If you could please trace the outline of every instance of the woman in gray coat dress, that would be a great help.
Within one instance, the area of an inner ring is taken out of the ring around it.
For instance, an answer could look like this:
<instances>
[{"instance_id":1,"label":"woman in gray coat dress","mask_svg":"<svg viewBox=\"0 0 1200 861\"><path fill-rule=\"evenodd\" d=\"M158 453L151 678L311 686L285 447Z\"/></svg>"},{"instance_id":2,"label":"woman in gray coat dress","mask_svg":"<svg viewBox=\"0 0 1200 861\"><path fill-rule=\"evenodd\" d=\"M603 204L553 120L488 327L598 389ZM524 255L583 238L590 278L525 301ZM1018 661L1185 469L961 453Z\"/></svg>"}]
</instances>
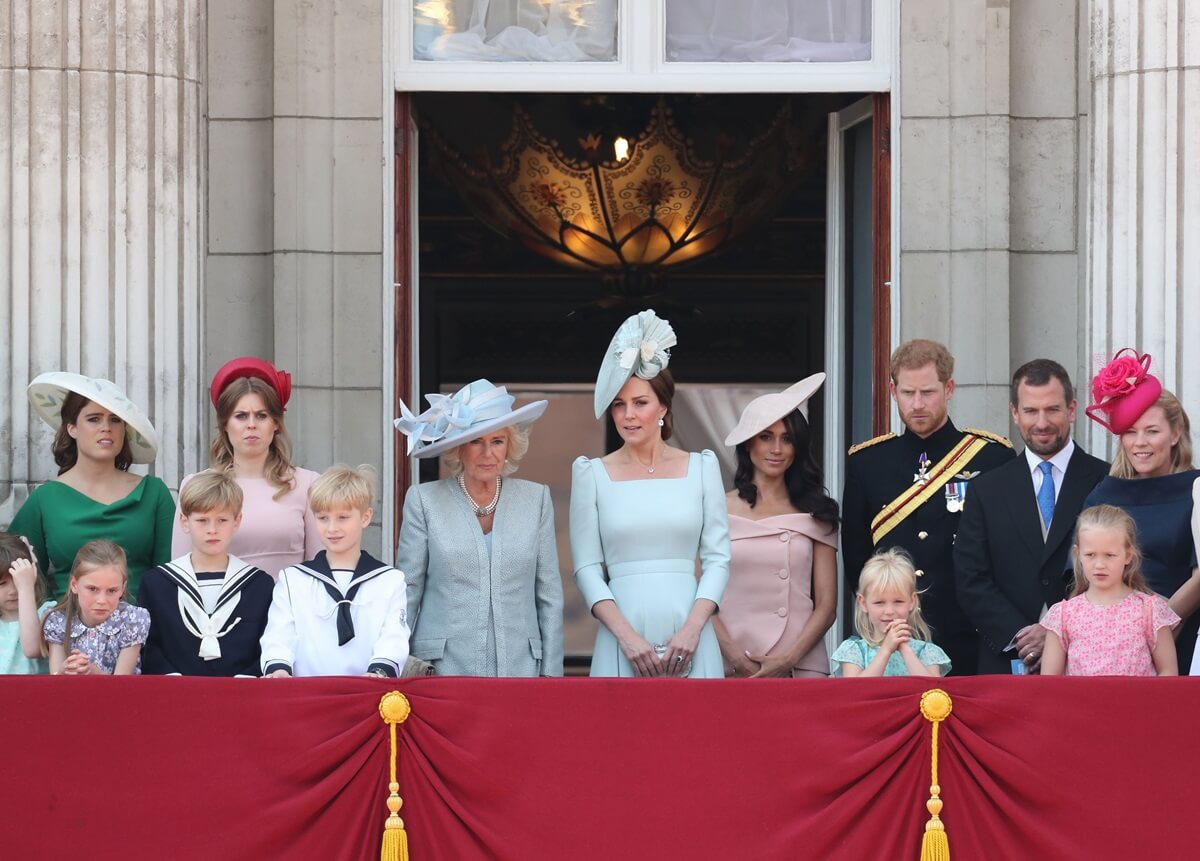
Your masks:
<instances>
[{"instance_id":1,"label":"woman in gray coat dress","mask_svg":"<svg viewBox=\"0 0 1200 861\"><path fill-rule=\"evenodd\" d=\"M542 400L513 411L514 397L486 380L477 380L451 396L429 395L430 408L416 417L403 405L395 426L409 437L409 454L418 457L441 455L452 477L411 487L406 496L396 565L406 576L412 656L431 662L439 675L502 676L561 676L563 671L562 592L555 538L554 515L548 487L510 477L528 448L528 425L541 416L548 403Z\"/></svg>"}]
</instances>

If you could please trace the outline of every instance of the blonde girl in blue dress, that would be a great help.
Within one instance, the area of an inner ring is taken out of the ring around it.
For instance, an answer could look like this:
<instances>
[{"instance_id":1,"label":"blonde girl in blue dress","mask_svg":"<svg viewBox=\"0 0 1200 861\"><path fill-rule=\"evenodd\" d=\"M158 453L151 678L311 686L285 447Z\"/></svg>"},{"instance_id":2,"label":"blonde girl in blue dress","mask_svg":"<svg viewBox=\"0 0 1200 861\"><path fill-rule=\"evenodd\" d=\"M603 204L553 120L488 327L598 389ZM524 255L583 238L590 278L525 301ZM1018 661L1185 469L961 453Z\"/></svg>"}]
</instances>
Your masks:
<instances>
[{"instance_id":1,"label":"blonde girl in blue dress","mask_svg":"<svg viewBox=\"0 0 1200 861\"><path fill-rule=\"evenodd\" d=\"M916 572L910 556L895 548L875 553L861 571L856 599L855 626L858 634L841 643L831 658L835 675L870 677L916 675L939 676L950 672L950 659L941 648L929 641L930 631L921 614Z\"/></svg>"},{"instance_id":2,"label":"blonde girl in blue dress","mask_svg":"<svg viewBox=\"0 0 1200 861\"><path fill-rule=\"evenodd\" d=\"M597 382L594 405L597 418L609 413L624 445L601 459L580 458L574 463L570 519L570 537L576 581L593 614L600 622L591 668L592 676L723 678L722 654L711 623L728 579L730 547L725 497L716 456L710 451L687 453L666 445L672 431L671 403L675 385L666 367L677 338L667 322L645 310L623 322L604 357ZM696 558L702 571L697 581Z\"/></svg>"}]
</instances>

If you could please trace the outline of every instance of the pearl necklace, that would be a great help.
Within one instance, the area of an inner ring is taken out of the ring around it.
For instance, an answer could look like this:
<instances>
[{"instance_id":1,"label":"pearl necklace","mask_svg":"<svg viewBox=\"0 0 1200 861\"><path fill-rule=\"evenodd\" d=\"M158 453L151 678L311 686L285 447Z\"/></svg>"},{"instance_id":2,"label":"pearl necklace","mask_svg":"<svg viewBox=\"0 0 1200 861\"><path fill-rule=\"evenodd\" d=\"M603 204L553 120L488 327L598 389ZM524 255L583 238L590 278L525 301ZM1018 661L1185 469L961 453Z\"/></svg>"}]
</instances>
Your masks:
<instances>
[{"instance_id":1,"label":"pearl necklace","mask_svg":"<svg viewBox=\"0 0 1200 861\"><path fill-rule=\"evenodd\" d=\"M491 501L485 506L478 505L468 492L464 475L460 474L457 479L459 485L467 500L477 517L484 518L490 515L495 511L500 497L502 481L502 477L497 474L495 493Z\"/></svg>"}]
</instances>

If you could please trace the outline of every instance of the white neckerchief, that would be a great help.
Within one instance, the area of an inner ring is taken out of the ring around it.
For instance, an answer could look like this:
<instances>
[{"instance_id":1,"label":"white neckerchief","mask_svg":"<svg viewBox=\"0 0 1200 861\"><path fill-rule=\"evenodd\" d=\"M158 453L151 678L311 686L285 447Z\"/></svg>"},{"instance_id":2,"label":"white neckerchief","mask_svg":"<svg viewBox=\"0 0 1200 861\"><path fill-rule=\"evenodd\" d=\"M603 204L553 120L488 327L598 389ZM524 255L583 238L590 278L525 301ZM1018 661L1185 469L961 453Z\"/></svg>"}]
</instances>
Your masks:
<instances>
[{"instance_id":1,"label":"white neckerchief","mask_svg":"<svg viewBox=\"0 0 1200 861\"><path fill-rule=\"evenodd\" d=\"M228 622L240 601L240 592L255 572L255 568L230 554L214 612L210 615L205 610L198 582L189 554L176 561L162 565L163 570L177 583L178 606L182 622L189 632L200 639L199 657L207 661L218 659L222 656L219 639L227 634L241 621L240 617Z\"/></svg>"}]
</instances>

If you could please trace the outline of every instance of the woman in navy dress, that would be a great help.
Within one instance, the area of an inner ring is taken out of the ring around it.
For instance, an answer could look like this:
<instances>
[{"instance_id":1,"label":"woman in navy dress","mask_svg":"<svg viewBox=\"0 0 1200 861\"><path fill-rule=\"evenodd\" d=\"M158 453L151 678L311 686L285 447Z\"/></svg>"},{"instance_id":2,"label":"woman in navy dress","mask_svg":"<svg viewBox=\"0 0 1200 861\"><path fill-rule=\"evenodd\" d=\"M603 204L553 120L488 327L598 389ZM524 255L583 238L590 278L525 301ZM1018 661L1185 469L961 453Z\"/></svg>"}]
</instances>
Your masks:
<instances>
[{"instance_id":1,"label":"woman in navy dress","mask_svg":"<svg viewBox=\"0 0 1200 861\"><path fill-rule=\"evenodd\" d=\"M1148 373L1150 358L1124 349L1093 380L1093 394L1097 402L1087 409L1088 416L1119 436L1119 447L1109 475L1087 496L1085 507L1107 503L1124 509L1136 522L1146 581L1184 621L1177 630L1176 643L1180 668L1190 666L1200 625L1200 572L1191 528L1193 492L1200 470L1194 469L1189 419L1179 400Z\"/></svg>"}]
</instances>

